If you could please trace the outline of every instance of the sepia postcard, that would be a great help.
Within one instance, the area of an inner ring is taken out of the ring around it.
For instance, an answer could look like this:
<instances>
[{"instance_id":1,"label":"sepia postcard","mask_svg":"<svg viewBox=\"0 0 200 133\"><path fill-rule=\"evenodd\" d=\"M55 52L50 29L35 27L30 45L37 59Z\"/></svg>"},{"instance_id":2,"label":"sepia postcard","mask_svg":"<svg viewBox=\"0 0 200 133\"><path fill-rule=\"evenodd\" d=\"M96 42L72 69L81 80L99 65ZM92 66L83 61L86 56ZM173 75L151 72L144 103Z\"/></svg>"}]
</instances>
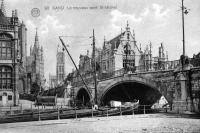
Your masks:
<instances>
[{"instance_id":1,"label":"sepia postcard","mask_svg":"<svg viewBox=\"0 0 200 133\"><path fill-rule=\"evenodd\" d=\"M122 133L158 133L162 132L167 133L200 133L200 25L200 0L98 0L0 0L0 133Z\"/></svg>"}]
</instances>

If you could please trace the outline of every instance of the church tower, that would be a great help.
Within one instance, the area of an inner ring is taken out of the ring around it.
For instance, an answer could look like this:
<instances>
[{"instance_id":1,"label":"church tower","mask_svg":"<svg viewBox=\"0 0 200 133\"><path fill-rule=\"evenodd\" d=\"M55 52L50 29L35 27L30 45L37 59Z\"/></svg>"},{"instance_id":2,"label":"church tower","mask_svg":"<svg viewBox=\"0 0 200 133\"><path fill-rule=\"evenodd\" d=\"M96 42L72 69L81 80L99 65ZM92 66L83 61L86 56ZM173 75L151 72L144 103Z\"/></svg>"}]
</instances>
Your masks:
<instances>
[{"instance_id":1,"label":"church tower","mask_svg":"<svg viewBox=\"0 0 200 133\"><path fill-rule=\"evenodd\" d=\"M64 81L65 75L65 56L64 52L60 49L59 48L58 46L57 53L56 60L57 58L56 71L57 83L58 85L62 83Z\"/></svg>"},{"instance_id":2,"label":"church tower","mask_svg":"<svg viewBox=\"0 0 200 133\"><path fill-rule=\"evenodd\" d=\"M43 87L44 83L43 84L44 76L44 60L43 53L43 49L42 45L40 48L38 34L37 28L36 27L36 31L34 44L33 48L31 45L30 51L31 49L30 54L31 58L32 56L32 72L33 78L32 76L33 82L35 82L39 85L41 84Z\"/></svg>"}]
</instances>

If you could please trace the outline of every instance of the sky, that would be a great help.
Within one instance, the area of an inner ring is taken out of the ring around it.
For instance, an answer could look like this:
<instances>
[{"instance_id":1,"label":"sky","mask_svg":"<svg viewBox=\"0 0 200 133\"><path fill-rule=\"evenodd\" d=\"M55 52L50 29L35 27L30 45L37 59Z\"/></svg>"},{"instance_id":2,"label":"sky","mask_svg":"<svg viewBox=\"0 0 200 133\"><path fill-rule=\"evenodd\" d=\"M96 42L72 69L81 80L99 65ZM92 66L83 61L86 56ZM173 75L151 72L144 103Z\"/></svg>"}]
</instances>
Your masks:
<instances>
[{"instance_id":1,"label":"sky","mask_svg":"<svg viewBox=\"0 0 200 133\"><path fill-rule=\"evenodd\" d=\"M182 52L182 33L181 8L181 0L113 0L4 0L7 16L11 16L11 11L17 8L19 19L24 22L28 30L27 34L28 54L30 53L29 47L34 44L34 39L36 28L38 28L39 42L44 49L45 69L45 76L47 80L49 73L56 74L56 60L57 46L62 47L58 37L61 36L68 36L63 38L65 43L69 46L69 50L76 63L78 63L80 54L86 54L88 49L91 53L92 48L91 45L92 41L91 37L93 28L95 30L96 46L98 47L102 47L104 38L109 40L121 33L121 27L124 31L128 20L131 30L135 32L137 44L141 44L143 50L151 41L153 48L153 56L158 56L158 47L162 42L166 51L168 51L169 56L169 60L174 60L179 59ZM186 50L186 54L190 57L200 52L200 0L184 0L185 7L189 8L189 14L185 15L185 30ZM68 56L66 54L66 73L71 72L74 67ZM40 11L40 15L37 17L32 17L31 10L37 7Z\"/></svg>"}]
</instances>

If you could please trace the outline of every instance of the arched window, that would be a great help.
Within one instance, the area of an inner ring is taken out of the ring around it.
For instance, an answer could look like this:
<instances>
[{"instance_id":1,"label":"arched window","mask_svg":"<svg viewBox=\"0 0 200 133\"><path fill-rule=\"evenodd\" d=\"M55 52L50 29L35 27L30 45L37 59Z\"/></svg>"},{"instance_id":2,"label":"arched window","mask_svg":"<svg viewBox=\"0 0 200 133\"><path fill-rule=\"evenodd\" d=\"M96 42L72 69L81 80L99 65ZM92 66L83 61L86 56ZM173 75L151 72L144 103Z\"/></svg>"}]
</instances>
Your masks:
<instances>
[{"instance_id":1,"label":"arched window","mask_svg":"<svg viewBox=\"0 0 200 133\"><path fill-rule=\"evenodd\" d=\"M0 66L0 89L5 89L3 90L8 89L12 89L12 68L7 66Z\"/></svg>"}]
</instances>

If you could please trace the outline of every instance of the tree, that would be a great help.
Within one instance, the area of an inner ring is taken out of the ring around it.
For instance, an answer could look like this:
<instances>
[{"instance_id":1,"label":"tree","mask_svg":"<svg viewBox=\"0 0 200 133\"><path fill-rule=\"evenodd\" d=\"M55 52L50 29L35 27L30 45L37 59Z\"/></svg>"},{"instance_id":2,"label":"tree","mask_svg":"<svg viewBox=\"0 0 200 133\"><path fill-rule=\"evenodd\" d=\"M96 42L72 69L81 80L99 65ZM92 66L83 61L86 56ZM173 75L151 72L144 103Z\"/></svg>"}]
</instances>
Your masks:
<instances>
[{"instance_id":1,"label":"tree","mask_svg":"<svg viewBox=\"0 0 200 133\"><path fill-rule=\"evenodd\" d=\"M72 81L73 77L73 73L69 73L66 78L65 81L66 84L67 82L68 81Z\"/></svg>"},{"instance_id":2,"label":"tree","mask_svg":"<svg viewBox=\"0 0 200 133\"><path fill-rule=\"evenodd\" d=\"M37 83L33 83L31 86L31 94L35 95L39 95L38 94L40 91L40 87ZM42 90L43 90L42 86L41 89Z\"/></svg>"}]
</instances>

